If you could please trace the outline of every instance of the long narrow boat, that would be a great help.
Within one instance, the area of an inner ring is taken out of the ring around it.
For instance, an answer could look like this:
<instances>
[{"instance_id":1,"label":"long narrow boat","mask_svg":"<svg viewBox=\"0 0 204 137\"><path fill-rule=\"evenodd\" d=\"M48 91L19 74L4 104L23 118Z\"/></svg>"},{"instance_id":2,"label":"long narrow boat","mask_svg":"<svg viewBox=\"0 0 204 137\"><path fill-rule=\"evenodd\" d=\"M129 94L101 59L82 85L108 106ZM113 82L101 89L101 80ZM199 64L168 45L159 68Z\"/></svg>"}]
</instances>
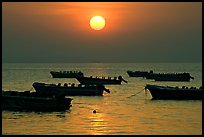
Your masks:
<instances>
[{"instance_id":1,"label":"long narrow boat","mask_svg":"<svg viewBox=\"0 0 204 137\"><path fill-rule=\"evenodd\" d=\"M116 77L113 78L109 77L105 78L107 77L95 77L89 76L91 77L76 77L77 80L82 84L101 84L105 85L116 84L121 84L122 81L126 83L128 82L121 77L123 76L118 76L118 78Z\"/></svg>"},{"instance_id":2,"label":"long narrow boat","mask_svg":"<svg viewBox=\"0 0 204 137\"><path fill-rule=\"evenodd\" d=\"M53 78L74 78L78 76L82 76L83 78L84 74L80 71L50 71L51 74Z\"/></svg>"},{"instance_id":3,"label":"long narrow boat","mask_svg":"<svg viewBox=\"0 0 204 137\"><path fill-rule=\"evenodd\" d=\"M72 98L68 98L63 95L56 95L40 94L36 92L24 91L25 92L13 91L2 91L2 110L24 111L63 111L68 110L71 106L71 104Z\"/></svg>"},{"instance_id":4,"label":"long narrow boat","mask_svg":"<svg viewBox=\"0 0 204 137\"><path fill-rule=\"evenodd\" d=\"M170 100L202 100L202 87L198 88L194 87L186 87L184 86L179 88L179 87L162 86L157 85L153 85L147 84L145 87L146 90L147 88L150 92L152 96L152 99Z\"/></svg>"},{"instance_id":5,"label":"long narrow boat","mask_svg":"<svg viewBox=\"0 0 204 137\"><path fill-rule=\"evenodd\" d=\"M179 82L180 80L180 82L189 81L192 79L193 79L195 78L191 76L190 73L189 73L183 72L185 73L148 73L150 74L146 75L146 79L154 79L156 81L175 81Z\"/></svg>"},{"instance_id":6,"label":"long narrow boat","mask_svg":"<svg viewBox=\"0 0 204 137\"><path fill-rule=\"evenodd\" d=\"M43 83L35 82L34 81L33 86L37 93L38 92L52 94L63 94L69 96L101 96L103 95L103 91L110 93L110 90L105 88L105 86L103 85L86 85L78 84L78 85L73 83L69 85L69 84L66 83L63 85L62 86L60 82L57 86L57 84L49 84Z\"/></svg>"},{"instance_id":7,"label":"long narrow boat","mask_svg":"<svg viewBox=\"0 0 204 137\"><path fill-rule=\"evenodd\" d=\"M132 71L128 70L127 73L129 76L130 77L146 77L149 73L153 73L152 69L150 72L146 71Z\"/></svg>"}]
</instances>

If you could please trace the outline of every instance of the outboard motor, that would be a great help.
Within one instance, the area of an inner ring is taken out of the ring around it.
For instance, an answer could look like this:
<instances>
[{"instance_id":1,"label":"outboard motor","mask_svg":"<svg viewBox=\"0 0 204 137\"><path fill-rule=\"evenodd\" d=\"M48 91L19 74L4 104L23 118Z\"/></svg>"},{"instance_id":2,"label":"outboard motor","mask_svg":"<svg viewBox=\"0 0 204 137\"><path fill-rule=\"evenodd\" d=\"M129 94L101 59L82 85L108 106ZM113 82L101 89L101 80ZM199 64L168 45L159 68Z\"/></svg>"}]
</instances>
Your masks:
<instances>
[{"instance_id":1,"label":"outboard motor","mask_svg":"<svg viewBox=\"0 0 204 137\"><path fill-rule=\"evenodd\" d=\"M103 89L108 93L110 93L110 90L106 88Z\"/></svg>"},{"instance_id":2,"label":"outboard motor","mask_svg":"<svg viewBox=\"0 0 204 137\"><path fill-rule=\"evenodd\" d=\"M108 93L110 93L110 90L106 88L105 87L105 86L101 84L99 85L98 86Z\"/></svg>"},{"instance_id":3,"label":"outboard motor","mask_svg":"<svg viewBox=\"0 0 204 137\"><path fill-rule=\"evenodd\" d=\"M123 76L118 76L118 79L126 83L127 83L129 82L125 80L121 77Z\"/></svg>"},{"instance_id":4,"label":"outboard motor","mask_svg":"<svg viewBox=\"0 0 204 137\"><path fill-rule=\"evenodd\" d=\"M195 78L191 76L190 73L183 72L185 73L182 73L191 79L193 79Z\"/></svg>"}]
</instances>

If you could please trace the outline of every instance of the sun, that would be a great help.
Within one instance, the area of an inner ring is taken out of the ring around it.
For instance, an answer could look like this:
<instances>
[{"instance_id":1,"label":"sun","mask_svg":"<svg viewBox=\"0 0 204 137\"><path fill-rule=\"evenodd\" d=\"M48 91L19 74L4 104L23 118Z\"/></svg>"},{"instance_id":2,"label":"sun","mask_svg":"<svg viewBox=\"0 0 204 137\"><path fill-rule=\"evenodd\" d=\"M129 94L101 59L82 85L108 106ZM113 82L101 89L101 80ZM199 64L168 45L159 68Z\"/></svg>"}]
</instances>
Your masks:
<instances>
[{"instance_id":1,"label":"sun","mask_svg":"<svg viewBox=\"0 0 204 137\"><path fill-rule=\"evenodd\" d=\"M90 25L92 29L96 30L100 30L104 28L105 26L105 19L103 17L99 16L95 16L91 18L90 21Z\"/></svg>"}]
</instances>

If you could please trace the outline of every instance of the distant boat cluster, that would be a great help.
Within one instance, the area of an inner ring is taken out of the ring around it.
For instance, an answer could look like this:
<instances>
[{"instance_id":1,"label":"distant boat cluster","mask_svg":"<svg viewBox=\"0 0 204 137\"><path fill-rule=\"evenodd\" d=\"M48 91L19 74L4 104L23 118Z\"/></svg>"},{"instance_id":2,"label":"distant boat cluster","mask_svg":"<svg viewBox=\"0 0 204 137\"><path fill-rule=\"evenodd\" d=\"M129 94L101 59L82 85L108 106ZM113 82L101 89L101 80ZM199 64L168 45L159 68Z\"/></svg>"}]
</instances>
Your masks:
<instances>
[{"instance_id":1,"label":"distant boat cluster","mask_svg":"<svg viewBox=\"0 0 204 137\"><path fill-rule=\"evenodd\" d=\"M32 85L35 90L35 92L25 91L3 91L2 89L2 110L19 110L46 111L62 111L67 110L72 106L71 104L72 98L65 97L68 96L103 96L104 91L110 94L110 90L106 88L105 87L106 84L121 84L122 81L126 83L128 82L121 77L123 76L113 77L115 78L107 77L95 77L89 76L91 77L85 77L83 73L80 71L51 71L52 78L76 78L80 83L81 84L68 83L64 83L63 85L60 83L56 84L50 83L34 82Z\"/></svg>"},{"instance_id":2,"label":"distant boat cluster","mask_svg":"<svg viewBox=\"0 0 204 137\"><path fill-rule=\"evenodd\" d=\"M36 82L34 82L32 86L33 86L36 91L36 92L40 92L52 94L63 94L69 96L103 96L103 92L105 91L110 94L110 90L106 88L105 89L105 85L116 84L121 85L122 81L126 83L128 82L121 76L115 77L114 78L110 77L102 77L94 76L96 77L90 76L91 77L84 76L84 74L80 71L59 71L54 73L58 75L58 78L75 78L81 83L79 84L69 83L65 83L62 85L61 83L55 84L51 84ZM50 72L53 78L55 77L56 78L53 74L54 71L52 71ZM79 74L80 72L80 76Z\"/></svg>"},{"instance_id":3,"label":"distant boat cluster","mask_svg":"<svg viewBox=\"0 0 204 137\"><path fill-rule=\"evenodd\" d=\"M202 85L200 88L192 87L185 87L185 86L178 88L180 87L161 86L157 85L153 85L147 84L145 87L146 90L147 88L150 92L152 96L152 99L172 100L202 100ZM154 73L151 69L148 73L148 71L132 71L128 70L127 73L129 76L130 77L142 77L148 79L152 79L156 81L160 81L183 82L189 82L190 80L195 78L191 76L190 73L185 73L187 72L181 73Z\"/></svg>"},{"instance_id":4,"label":"distant boat cluster","mask_svg":"<svg viewBox=\"0 0 204 137\"><path fill-rule=\"evenodd\" d=\"M50 83L34 82L32 85L35 90L35 92L26 91L22 92L16 91L2 91L2 109L12 110L22 110L51 111L60 111L69 109L71 106L71 101L74 99L65 96L103 96L104 91L110 94L110 90L105 87L105 85L116 84L121 85L122 82L129 83L121 76L115 77L111 78L111 77L85 76L81 71L51 71L52 78L76 78L81 84L67 83L62 84L60 83L56 84ZM152 96L152 99L172 99L179 100L183 99L187 100L191 99L196 100L202 100L202 87L198 88L194 87L181 87L183 88L165 86L151 85L147 84L144 88L149 90ZM148 72L146 71L132 71L128 70L127 73L130 77L144 77L147 79L153 79L156 81L189 81L194 78L188 73L165 73L167 74L161 73L153 73L153 71Z\"/></svg>"},{"instance_id":5,"label":"distant boat cluster","mask_svg":"<svg viewBox=\"0 0 204 137\"><path fill-rule=\"evenodd\" d=\"M190 73L185 73L187 72L181 73L154 73L152 70L148 72L149 71L132 71L128 70L127 72L130 78L131 77L143 77L147 79L152 79L156 81L175 81L179 82L180 80L180 82L189 81L192 79L193 79L195 78L191 76Z\"/></svg>"}]
</instances>

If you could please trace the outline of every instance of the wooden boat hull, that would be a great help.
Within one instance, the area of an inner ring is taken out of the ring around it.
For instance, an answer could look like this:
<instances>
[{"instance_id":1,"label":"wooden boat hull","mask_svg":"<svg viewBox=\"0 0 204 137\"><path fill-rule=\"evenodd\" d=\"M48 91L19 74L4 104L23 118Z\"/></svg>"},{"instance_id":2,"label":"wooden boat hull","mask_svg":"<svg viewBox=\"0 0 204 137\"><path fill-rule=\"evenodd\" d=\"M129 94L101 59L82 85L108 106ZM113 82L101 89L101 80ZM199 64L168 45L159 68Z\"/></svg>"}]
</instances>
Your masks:
<instances>
[{"instance_id":1,"label":"wooden boat hull","mask_svg":"<svg viewBox=\"0 0 204 137\"><path fill-rule=\"evenodd\" d=\"M33 83L33 85L34 89L38 92L42 92L50 94L63 94L69 96L102 96L103 94L103 90L104 92L105 88L103 85L90 85L74 86L59 86L52 84L37 83Z\"/></svg>"},{"instance_id":2,"label":"wooden boat hull","mask_svg":"<svg viewBox=\"0 0 204 137\"><path fill-rule=\"evenodd\" d=\"M52 78L75 78L79 76L83 76L82 77L84 76L82 72L78 72L66 71L59 72L57 71L51 71L50 73L52 76Z\"/></svg>"},{"instance_id":3,"label":"wooden boat hull","mask_svg":"<svg viewBox=\"0 0 204 137\"><path fill-rule=\"evenodd\" d=\"M145 76L149 74L149 72L145 71L127 71L127 73L129 76L130 77L147 77Z\"/></svg>"},{"instance_id":4,"label":"wooden boat hull","mask_svg":"<svg viewBox=\"0 0 204 137\"><path fill-rule=\"evenodd\" d=\"M146 75L146 79L154 79L156 81L173 81L180 82L178 81L183 82L188 82L192 79L193 79L195 78L191 77L189 73L179 73L175 74L177 73L173 74L169 73L164 74L160 73L154 73Z\"/></svg>"},{"instance_id":5,"label":"wooden boat hull","mask_svg":"<svg viewBox=\"0 0 204 137\"><path fill-rule=\"evenodd\" d=\"M70 109L71 105L72 98L60 98L59 99L52 97L48 97L26 96L10 95L2 94L2 110L22 111L44 111L48 112L53 111L64 111Z\"/></svg>"},{"instance_id":6,"label":"wooden boat hull","mask_svg":"<svg viewBox=\"0 0 204 137\"><path fill-rule=\"evenodd\" d=\"M165 77L159 76L161 77L155 77L154 80L157 81L170 81L183 82L189 82L190 80L190 78L188 77L167 77L163 76Z\"/></svg>"},{"instance_id":7,"label":"wooden boat hull","mask_svg":"<svg viewBox=\"0 0 204 137\"><path fill-rule=\"evenodd\" d=\"M152 96L152 100L153 99L157 100L155 99L170 100L202 100L202 89L195 89L187 88L189 89L183 88L169 87L153 85L146 85L144 88L149 90Z\"/></svg>"},{"instance_id":8,"label":"wooden boat hull","mask_svg":"<svg viewBox=\"0 0 204 137\"><path fill-rule=\"evenodd\" d=\"M76 77L77 80L82 84L96 84L101 85L99 84L108 85L118 85L116 84L121 85L121 82L125 80L121 79L122 80L117 79L113 79L109 78L110 79L106 78L100 78L86 77Z\"/></svg>"}]
</instances>

